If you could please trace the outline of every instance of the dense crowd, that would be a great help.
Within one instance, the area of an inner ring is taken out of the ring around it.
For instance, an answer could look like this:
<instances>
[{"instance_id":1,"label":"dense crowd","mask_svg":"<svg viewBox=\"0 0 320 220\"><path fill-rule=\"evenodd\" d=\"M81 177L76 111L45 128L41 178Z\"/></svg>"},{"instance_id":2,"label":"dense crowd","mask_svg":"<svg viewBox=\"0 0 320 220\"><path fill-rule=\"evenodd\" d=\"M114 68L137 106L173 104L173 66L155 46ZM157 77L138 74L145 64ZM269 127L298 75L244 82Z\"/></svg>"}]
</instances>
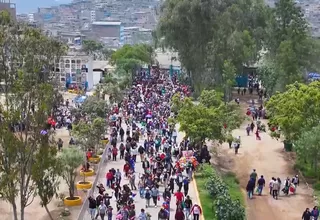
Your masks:
<instances>
[{"instance_id":1,"label":"dense crowd","mask_svg":"<svg viewBox=\"0 0 320 220\"><path fill-rule=\"evenodd\" d=\"M123 101L115 105L110 116L111 127L110 143L107 147L107 156L109 160L116 161L120 159L124 164L122 170L110 167L106 175L106 183L98 185L98 196L89 198L89 210L92 219L103 218L122 220L137 219L142 220L153 219L166 220L170 218L170 212L175 211L174 215L176 220L183 220L191 218L198 220L201 213L201 207L193 202L189 195L189 185L192 178L192 174L199 162L210 159L209 153L205 146L199 153L186 137L178 144L178 133L175 127L168 122L168 118L174 116L170 109L170 100L175 93L179 93L182 98L190 95L189 87L179 84L176 74L170 77L168 73L157 68L153 68L149 73L142 71L135 76L132 88ZM134 202L138 195L145 200L145 209L136 210ZM152 216L146 211L151 207L159 208L158 216ZM110 199L114 197L116 201L116 211L112 208ZM136 166L142 166L143 173L136 173ZM113 190L112 196L105 192L107 187ZM128 180L129 184L122 184L124 178Z\"/></svg>"}]
</instances>

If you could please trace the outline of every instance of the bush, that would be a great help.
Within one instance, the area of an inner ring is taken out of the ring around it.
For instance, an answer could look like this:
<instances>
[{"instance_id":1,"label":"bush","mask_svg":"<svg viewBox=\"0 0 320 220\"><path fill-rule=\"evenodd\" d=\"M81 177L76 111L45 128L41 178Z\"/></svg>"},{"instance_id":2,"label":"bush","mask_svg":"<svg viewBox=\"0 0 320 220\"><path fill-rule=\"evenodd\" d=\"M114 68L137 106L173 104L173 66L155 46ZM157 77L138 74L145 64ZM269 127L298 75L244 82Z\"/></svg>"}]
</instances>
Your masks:
<instances>
[{"instance_id":1,"label":"bush","mask_svg":"<svg viewBox=\"0 0 320 220\"><path fill-rule=\"evenodd\" d=\"M202 177L206 175L207 179L206 188L212 197L214 201L214 205L216 210L216 219L233 220L242 220L246 219L245 214L245 210L238 199L233 199L230 194L229 189L232 186L228 186L218 174L214 170L210 165L203 165L202 172ZM227 172L226 177L229 181L236 179L234 174L228 173ZM240 196L240 200L241 198L242 196ZM240 194L241 195L241 191Z\"/></svg>"},{"instance_id":2,"label":"bush","mask_svg":"<svg viewBox=\"0 0 320 220\"><path fill-rule=\"evenodd\" d=\"M314 190L320 191L320 182L317 182L314 184L313 185Z\"/></svg>"}]
</instances>

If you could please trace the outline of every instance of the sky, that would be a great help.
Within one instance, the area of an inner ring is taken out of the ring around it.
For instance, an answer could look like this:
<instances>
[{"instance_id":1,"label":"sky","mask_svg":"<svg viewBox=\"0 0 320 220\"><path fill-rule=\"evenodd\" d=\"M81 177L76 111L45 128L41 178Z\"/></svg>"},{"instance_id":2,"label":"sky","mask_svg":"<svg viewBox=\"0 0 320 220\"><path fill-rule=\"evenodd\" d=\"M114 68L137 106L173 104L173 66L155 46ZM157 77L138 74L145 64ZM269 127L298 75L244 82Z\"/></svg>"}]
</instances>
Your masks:
<instances>
[{"instance_id":1,"label":"sky","mask_svg":"<svg viewBox=\"0 0 320 220\"><path fill-rule=\"evenodd\" d=\"M18 14L25 13L29 13L36 12L38 7L48 7L61 4L69 3L73 0L11 0L9 1L13 3L16 3L17 12Z\"/></svg>"}]
</instances>

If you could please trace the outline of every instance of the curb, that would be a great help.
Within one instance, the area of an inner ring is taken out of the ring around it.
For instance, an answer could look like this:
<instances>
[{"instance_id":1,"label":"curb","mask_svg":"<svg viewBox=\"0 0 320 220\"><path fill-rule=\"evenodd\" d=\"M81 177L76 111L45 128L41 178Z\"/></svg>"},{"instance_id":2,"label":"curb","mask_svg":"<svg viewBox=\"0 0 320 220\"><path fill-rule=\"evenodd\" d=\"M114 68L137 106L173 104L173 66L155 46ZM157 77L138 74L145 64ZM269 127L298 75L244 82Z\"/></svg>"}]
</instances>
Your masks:
<instances>
[{"instance_id":1,"label":"curb","mask_svg":"<svg viewBox=\"0 0 320 220\"><path fill-rule=\"evenodd\" d=\"M200 217L200 220L204 220L203 212L203 208L201 204L201 200L200 199L198 190L196 182L196 179L194 174L193 172L193 177L192 181L194 186L196 196L197 202L201 208L202 210Z\"/></svg>"}]
</instances>

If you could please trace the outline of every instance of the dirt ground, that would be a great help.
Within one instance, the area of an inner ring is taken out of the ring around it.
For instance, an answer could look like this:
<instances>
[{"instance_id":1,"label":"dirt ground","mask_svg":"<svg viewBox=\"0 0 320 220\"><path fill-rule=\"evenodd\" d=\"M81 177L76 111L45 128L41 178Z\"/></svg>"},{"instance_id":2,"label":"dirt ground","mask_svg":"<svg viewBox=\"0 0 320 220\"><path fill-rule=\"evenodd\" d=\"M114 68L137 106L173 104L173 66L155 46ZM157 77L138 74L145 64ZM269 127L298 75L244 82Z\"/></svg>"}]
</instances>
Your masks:
<instances>
[{"instance_id":1,"label":"dirt ground","mask_svg":"<svg viewBox=\"0 0 320 220\"><path fill-rule=\"evenodd\" d=\"M283 143L272 138L266 133L261 133L260 135L262 139L261 141L256 140L254 133L247 137L245 129L247 124L252 122L248 121L239 128L233 132L234 137L241 136L241 145L238 156L234 154L234 150L229 148L227 144L223 144L218 151L219 165L236 173L243 191L247 205L247 220L282 220L301 219L302 214L306 207L312 208L314 205L314 200L312 195L313 191L302 180L295 195L286 196L282 195L276 201L269 195L268 184L272 177L280 177L282 181L287 177L292 178L296 173L292 170L293 162L288 160L288 155L283 149ZM262 196L256 196L251 200L246 197L245 188L249 179L249 175L255 168L259 176L264 175L266 182L266 188L264 188ZM261 122L266 124L266 120Z\"/></svg>"},{"instance_id":2,"label":"dirt ground","mask_svg":"<svg viewBox=\"0 0 320 220\"><path fill-rule=\"evenodd\" d=\"M25 213L25 220L45 220L49 219L49 218L44 208L40 204L40 199L36 196L31 205L26 208ZM0 199L0 220L9 220L13 219L12 208L10 204L5 201ZM59 203L61 203L58 198L54 198L48 207L55 219L60 219L59 216L64 207L58 207ZM64 142L63 147L64 148L68 147L70 138L69 133L66 128L56 129L55 139L61 138ZM80 210L81 206L77 207L70 207L68 208L71 213L71 217L63 217L64 220L72 219L76 219ZM68 187L64 180L61 179L58 193L62 193L68 196ZM65 100L68 99L71 101L77 95L66 93L63 94ZM79 191L76 193L84 198L86 197L85 192ZM94 177L88 177L87 180L93 181ZM17 200L18 212L19 210L19 200ZM76 178L80 180L81 180L81 177Z\"/></svg>"}]
</instances>

